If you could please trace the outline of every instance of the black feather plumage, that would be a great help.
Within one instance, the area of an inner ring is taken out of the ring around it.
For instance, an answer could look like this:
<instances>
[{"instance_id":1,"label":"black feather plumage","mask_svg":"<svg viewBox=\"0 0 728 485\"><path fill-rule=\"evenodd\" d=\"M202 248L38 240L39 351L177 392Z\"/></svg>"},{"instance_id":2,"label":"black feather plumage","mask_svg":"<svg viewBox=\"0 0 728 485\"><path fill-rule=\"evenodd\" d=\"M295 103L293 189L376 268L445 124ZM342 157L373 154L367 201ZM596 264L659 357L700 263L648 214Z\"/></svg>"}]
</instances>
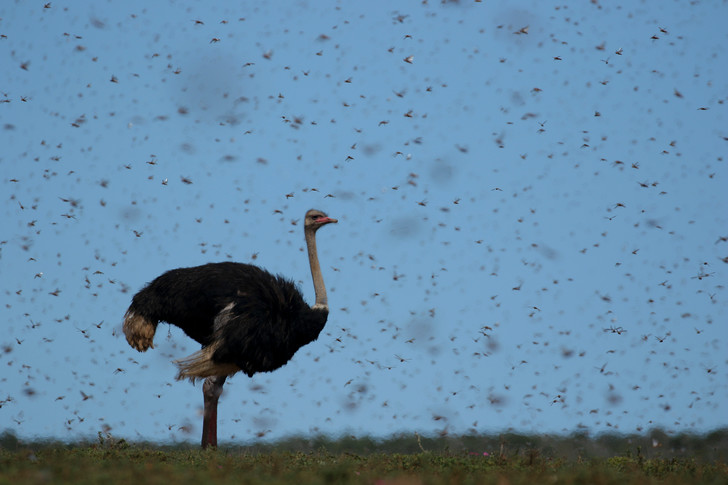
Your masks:
<instances>
[{"instance_id":1,"label":"black feather plumage","mask_svg":"<svg viewBox=\"0 0 728 485\"><path fill-rule=\"evenodd\" d=\"M129 312L141 316L155 324L162 321L178 326L189 336L204 346L216 342L212 359L217 363L234 364L251 377L256 372L272 371L287 363L299 348L315 340L326 323L328 310L309 307L295 284L286 278L272 274L256 266L240 263L222 262L193 267L170 270L149 283L133 297Z\"/></svg>"}]
</instances>

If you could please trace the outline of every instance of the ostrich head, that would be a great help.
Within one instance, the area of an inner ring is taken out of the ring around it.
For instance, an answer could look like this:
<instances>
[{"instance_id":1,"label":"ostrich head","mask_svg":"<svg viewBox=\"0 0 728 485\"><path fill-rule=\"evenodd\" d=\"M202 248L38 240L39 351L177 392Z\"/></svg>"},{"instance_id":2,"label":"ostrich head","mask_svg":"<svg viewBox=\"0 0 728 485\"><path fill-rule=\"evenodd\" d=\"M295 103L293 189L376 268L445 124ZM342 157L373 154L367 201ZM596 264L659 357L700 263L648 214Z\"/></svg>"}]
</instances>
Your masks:
<instances>
[{"instance_id":1,"label":"ostrich head","mask_svg":"<svg viewBox=\"0 0 728 485\"><path fill-rule=\"evenodd\" d=\"M323 212L315 209L311 209L305 214L304 228L306 231L310 231L314 232L324 225L331 223L338 223L337 219L330 218Z\"/></svg>"}]
</instances>

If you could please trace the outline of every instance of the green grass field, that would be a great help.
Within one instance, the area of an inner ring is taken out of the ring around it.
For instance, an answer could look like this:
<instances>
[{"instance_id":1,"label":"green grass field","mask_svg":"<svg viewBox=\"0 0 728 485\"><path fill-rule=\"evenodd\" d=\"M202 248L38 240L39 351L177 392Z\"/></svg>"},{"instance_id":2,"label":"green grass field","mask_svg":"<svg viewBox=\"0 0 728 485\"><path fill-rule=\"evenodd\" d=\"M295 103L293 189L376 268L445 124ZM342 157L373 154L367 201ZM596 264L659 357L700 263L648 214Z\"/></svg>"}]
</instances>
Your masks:
<instances>
[{"instance_id":1,"label":"green grass field","mask_svg":"<svg viewBox=\"0 0 728 485\"><path fill-rule=\"evenodd\" d=\"M495 437L421 438L415 435L377 441L365 438L316 439L291 439L280 443L248 446L221 445L219 449L203 451L189 445L169 446L131 443L100 435L98 441L85 443L21 442L10 434L0 435L0 484L55 483L85 484L89 483L120 484L157 483L167 485L180 483L249 484L440 484L533 484L537 483L610 484L728 484L728 430L720 430L705 436L682 435L678 436L603 436L591 439L582 435L563 437L505 435Z\"/></svg>"}]
</instances>

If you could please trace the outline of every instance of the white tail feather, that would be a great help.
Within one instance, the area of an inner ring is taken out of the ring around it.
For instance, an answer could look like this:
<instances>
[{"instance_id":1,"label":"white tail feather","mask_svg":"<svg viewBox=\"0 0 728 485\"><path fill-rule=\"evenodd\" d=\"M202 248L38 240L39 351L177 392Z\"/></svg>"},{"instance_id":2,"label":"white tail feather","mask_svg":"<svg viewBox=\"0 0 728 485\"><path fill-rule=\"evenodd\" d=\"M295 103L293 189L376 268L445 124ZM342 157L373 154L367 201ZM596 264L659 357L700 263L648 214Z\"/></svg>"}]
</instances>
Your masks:
<instances>
[{"instance_id":1,"label":"white tail feather","mask_svg":"<svg viewBox=\"0 0 728 485\"><path fill-rule=\"evenodd\" d=\"M153 340L156 330L156 324L144 317L128 310L125 315L123 326L123 331L130 346L141 352L143 352L153 347Z\"/></svg>"},{"instance_id":2,"label":"white tail feather","mask_svg":"<svg viewBox=\"0 0 728 485\"><path fill-rule=\"evenodd\" d=\"M221 363L213 361L212 357L217 346L214 343L210 346L206 347L183 359L173 361L178 366L179 372L177 376L177 380L188 378L193 381L198 378L205 378L213 376L229 376L242 370L234 364L228 363Z\"/></svg>"}]
</instances>

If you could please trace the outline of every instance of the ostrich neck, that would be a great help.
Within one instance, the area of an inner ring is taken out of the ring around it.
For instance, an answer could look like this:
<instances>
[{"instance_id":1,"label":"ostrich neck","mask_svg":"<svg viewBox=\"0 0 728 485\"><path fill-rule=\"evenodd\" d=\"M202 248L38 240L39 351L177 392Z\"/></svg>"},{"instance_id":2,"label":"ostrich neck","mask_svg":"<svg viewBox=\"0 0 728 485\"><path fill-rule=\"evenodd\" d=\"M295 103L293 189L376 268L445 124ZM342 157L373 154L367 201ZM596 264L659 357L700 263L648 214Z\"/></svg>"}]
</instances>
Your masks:
<instances>
[{"instance_id":1,"label":"ostrich neck","mask_svg":"<svg viewBox=\"0 0 728 485\"><path fill-rule=\"evenodd\" d=\"M328 309L328 306L326 290L323 279L317 254L315 232L306 230L305 233L306 242L308 251L309 260L315 293L315 303L313 308Z\"/></svg>"}]
</instances>

